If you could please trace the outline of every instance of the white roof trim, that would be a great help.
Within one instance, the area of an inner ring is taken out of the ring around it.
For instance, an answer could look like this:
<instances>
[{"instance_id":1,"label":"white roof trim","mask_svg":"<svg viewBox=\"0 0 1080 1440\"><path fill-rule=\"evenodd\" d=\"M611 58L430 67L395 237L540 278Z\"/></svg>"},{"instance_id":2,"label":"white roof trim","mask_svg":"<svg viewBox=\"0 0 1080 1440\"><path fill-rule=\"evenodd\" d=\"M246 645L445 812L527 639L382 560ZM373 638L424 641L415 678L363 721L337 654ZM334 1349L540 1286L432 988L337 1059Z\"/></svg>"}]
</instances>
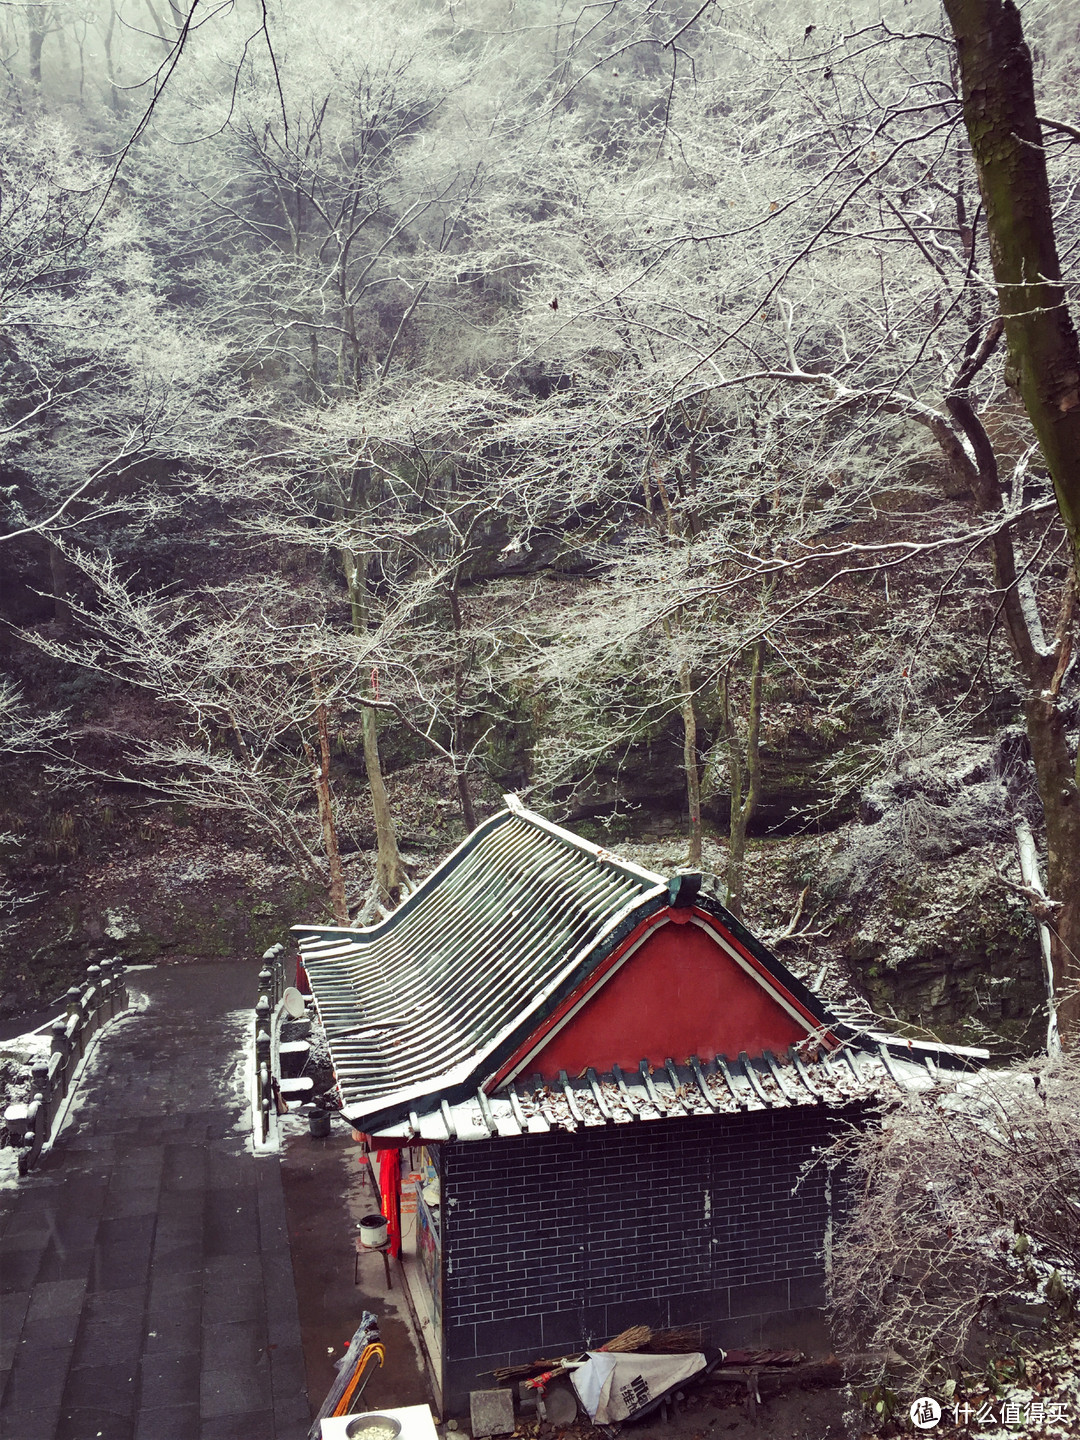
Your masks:
<instances>
[{"instance_id":1,"label":"white roof trim","mask_svg":"<svg viewBox=\"0 0 1080 1440\"><path fill-rule=\"evenodd\" d=\"M508 810L538 827L547 831L561 840L605 864L611 865L636 879L667 886L667 877L642 867L559 826L525 807L515 794L505 794L503 799Z\"/></svg>"}]
</instances>

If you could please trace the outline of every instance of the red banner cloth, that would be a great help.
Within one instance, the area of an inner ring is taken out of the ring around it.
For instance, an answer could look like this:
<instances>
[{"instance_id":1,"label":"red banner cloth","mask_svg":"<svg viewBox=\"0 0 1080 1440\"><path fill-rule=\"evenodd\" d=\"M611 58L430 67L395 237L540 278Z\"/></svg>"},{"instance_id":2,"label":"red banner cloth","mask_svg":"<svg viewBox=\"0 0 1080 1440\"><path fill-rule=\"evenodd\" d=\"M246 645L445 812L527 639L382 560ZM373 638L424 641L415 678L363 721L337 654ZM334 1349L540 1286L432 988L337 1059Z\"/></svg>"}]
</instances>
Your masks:
<instances>
[{"instance_id":1,"label":"red banner cloth","mask_svg":"<svg viewBox=\"0 0 1080 1440\"><path fill-rule=\"evenodd\" d=\"M401 1252L400 1188L401 1172L400 1151L395 1148L379 1151L379 1185L382 1202L382 1211L388 1222L389 1254L395 1258L399 1257Z\"/></svg>"}]
</instances>

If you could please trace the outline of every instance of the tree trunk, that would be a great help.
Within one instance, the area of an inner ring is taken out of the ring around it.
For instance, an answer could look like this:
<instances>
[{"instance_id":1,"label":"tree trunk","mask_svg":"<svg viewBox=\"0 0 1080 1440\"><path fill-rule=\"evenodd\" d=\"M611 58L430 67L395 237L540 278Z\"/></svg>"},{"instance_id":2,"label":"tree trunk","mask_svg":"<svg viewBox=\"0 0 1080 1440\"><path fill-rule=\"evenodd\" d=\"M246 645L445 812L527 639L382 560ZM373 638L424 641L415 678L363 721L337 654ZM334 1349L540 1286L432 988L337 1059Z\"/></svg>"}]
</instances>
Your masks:
<instances>
[{"instance_id":1,"label":"tree trunk","mask_svg":"<svg viewBox=\"0 0 1080 1440\"><path fill-rule=\"evenodd\" d=\"M318 805L323 846L327 859L329 874L328 892L334 917L340 925L349 925L349 916L345 893L344 874L331 800L330 783L330 753L328 721L325 703L319 697L317 683L313 672L312 678L317 700L316 716L319 742L319 752L317 758L311 746L305 742L305 749L312 765L313 779Z\"/></svg>"},{"instance_id":2,"label":"tree trunk","mask_svg":"<svg viewBox=\"0 0 1080 1440\"><path fill-rule=\"evenodd\" d=\"M47 7L42 4L32 4L27 7L27 14L29 33L29 71L32 82L40 88L42 81L42 71L41 64L43 44L46 33Z\"/></svg>"},{"instance_id":3,"label":"tree trunk","mask_svg":"<svg viewBox=\"0 0 1080 1440\"><path fill-rule=\"evenodd\" d=\"M1046 692L1028 697L1025 706L1028 734L1045 817L1047 841L1046 890L1054 905L1048 919L1051 938L1051 956L1057 994L1058 1031L1063 1048L1080 1047L1080 807L1074 775L1074 760L1068 744L1065 721L1057 695Z\"/></svg>"},{"instance_id":4,"label":"tree trunk","mask_svg":"<svg viewBox=\"0 0 1080 1440\"><path fill-rule=\"evenodd\" d=\"M464 821L468 834L476 828L477 822L466 771L461 759L465 744L461 714L464 679L461 655L461 636L463 624L458 593L459 571L455 572L449 591L449 600L454 636L454 711L452 729L452 746L455 778Z\"/></svg>"},{"instance_id":5,"label":"tree trunk","mask_svg":"<svg viewBox=\"0 0 1080 1440\"><path fill-rule=\"evenodd\" d=\"M957 45L965 119L986 211L992 258L1013 380L1021 394L1054 484L1059 509L1070 539L1074 575L1080 575L1080 345L1068 311L1057 252L1041 127L1037 118L1031 58L1023 37L1020 15L1012 0L943 0ZM1055 972L1063 985L1058 1017L1063 1046L1080 1045L1080 765L1068 746L1056 685L1040 685L1030 673L1031 689L1024 708L1047 829L1047 888L1054 907L1052 927ZM1060 635L1061 654L1067 654L1068 631Z\"/></svg>"},{"instance_id":6,"label":"tree trunk","mask_svg":"<svg viewBox=\"0 0 1080 1440\"><path fill-rule=\"evenodd\" d=\"M69 595L71 584L71 567L58 545L46 538L49 560L53 605L53 620L58 629L63 632L70 631L72 617Z\"/></svg>"},{"instance_id":7,"label":"tree trunk","mask_svg":"<svg viewBox=\"0 0 1080 1440\"><path fill-rule=\"evenodd\" d=\"M697 724L690 667L684 664L680 672L681 696L681 708L684 731L684 765L686 780L689 820L689 846L687 864L696 867L701 865L702 853L701 785L697 741Z\"/></svg>"},{"instance_id":8,"label":"tree trunk","mask_svg":"<svg viewBox=\"0 0 1080 1440\"><path fill-rule=\"evenodd\" d=\"M395 906L400 898L405 877L405 868L400 856L391 812L380 763L377 736L377 713L372 707L363 707L361 721L364 756L374 813L377 847L376 874L376 889L379 902L385 906Z\"/></svg>"},{"instance_id":9,"label":"tree trunk","mask_svg":"<svg viewBox=\"0 0 1080 1440\"><path fill-rule=\"evenodd\" d=\"M379 904L391 906L398 902L407 875L400 854L380 761L377 733L377 713L371 706L362 706L361 728L365 766L372 801L377 840L376 891ZM342 549L341 555L348 590L353 628L356 635L367 635L366 577L363 557L348 549Z\"/></svg>"},{"instance_id":10,"label":"tree trunk","mask_svg":"<svg viewBox=\"0 0 1080 1440\"><path fill-rule=\"evenodd\" d=\"M168 36L164 25L153 3L153 0L146 0L146 4L161 42L165 46L167 50L171 50L172 44Z\"/></svg>"},{"instance_id":11,"label":"tree trunk","mask_svg":"<svg viewBox=\"0 0 1080 1440\"><path fill-rule=\"evenodd\" d=\"M943 0L956 39L962 86L964 114L986 212L992 259L1014 383L1018 387L1053 480L1060 510L1072 543L1074 562L1080 571L1080 346L1067 306L1057 251L1041 127L1037 118L1031 57L1023 37L1020 15L1012 0Z\"/></svg>"},{"instance_id":12,"label":"tree trunk","mask_svg":"<svg viewBox=\"0 0 1080 1440\"><path fill-rule=\"evenodd\" d=\"M108 21L103 32L103 46L108 84L107 99L110 109L118 115L121 109L119 89L117 85L112 50L112 42L117 18L115 4L109 4Z\"/></svg>"},{"instance_id":13,"label":"tree trunk","mask_svg":"<svg viewBox=\"0 0 1080 1440\"><path fill-rule=\"evenodd\" d=\"M736 918L741 918L747 831L759 799L761 774L760 755L761 680L764 640L758 639L752 653L749 701L745 749L741 744L732 708L729 688L730 670L721 683L721 706L728 746L731 783L728 862L726 878L727 907Z\"/></svg>"},{"instance_id":14,"label":"tree trunk","mask_svg":"<svg viewBox=\"0 0 1080 1440\"><path fill-rule=\"evenodd\" d=\"M1039 918L1038 923L1040 948L1043 958L1047 995L1047 1054L1052 1055L1060 1053L1060 1042L1058 1034L1056 983L1051 932L1044 919ZM1014 817L1014 826L1022 881L1027 888L1045 899L1046 895L1039 871L1037 853L1034 838L1026 818L1019 814Z\"/></svg>"}]
</instances>

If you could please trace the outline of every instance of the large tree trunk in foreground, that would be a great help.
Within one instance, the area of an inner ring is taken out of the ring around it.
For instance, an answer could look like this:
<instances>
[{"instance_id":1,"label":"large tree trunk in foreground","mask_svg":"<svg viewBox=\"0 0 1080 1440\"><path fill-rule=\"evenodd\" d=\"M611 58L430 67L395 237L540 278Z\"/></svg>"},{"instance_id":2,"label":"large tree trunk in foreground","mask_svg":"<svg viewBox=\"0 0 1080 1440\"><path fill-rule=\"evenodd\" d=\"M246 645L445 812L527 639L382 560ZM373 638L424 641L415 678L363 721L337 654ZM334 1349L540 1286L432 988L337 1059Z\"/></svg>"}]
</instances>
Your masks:
<instances>
[{"instance_id":1,"label":"large tree trunk in foreground","mask_svg":"<svg viewBox=\"0 0 1080 1440\"><path fill-rule=\"evenodd\" d=\"M1070 538L1074 573L1080 575L1080 346L1066 303L1056 245L1042 133L1036 110L1031 55L1024 41L1019 12L1011 0L943 0L956 39L966 123L984 202L994 270L1013 379L1021 394L1054 484L1059 509ZM1047 827L1047 889L1055 906L1051 922L1055 971L1060 980L1059 1026L1063 1045L1080 1046L1080 770L1067 742L1056 683L1041 684L1029 673L1032 689L1024 708ZM1060 656L1068 656L1068 627L1060 637ZM1060 660L1054 667L1057 685L1064 670Z\"/></svg>"},{"instance_id":2,"label":"large tree trunk in foreground","mask_svg":"<svg viewBox=\"0 0 1080 1440\"><path fill-rule=\"evenodd\" d=\"M1020 16L1012 0L943 0L957 41L965 118L985 207L992 257L1012 372L1053 480L1060 510L1072 542L1074 561L1080 569L1080 350L1061 281L1041 128L1036 112L1031 56L1023 37Z\"/></svg>"}]
</instances>

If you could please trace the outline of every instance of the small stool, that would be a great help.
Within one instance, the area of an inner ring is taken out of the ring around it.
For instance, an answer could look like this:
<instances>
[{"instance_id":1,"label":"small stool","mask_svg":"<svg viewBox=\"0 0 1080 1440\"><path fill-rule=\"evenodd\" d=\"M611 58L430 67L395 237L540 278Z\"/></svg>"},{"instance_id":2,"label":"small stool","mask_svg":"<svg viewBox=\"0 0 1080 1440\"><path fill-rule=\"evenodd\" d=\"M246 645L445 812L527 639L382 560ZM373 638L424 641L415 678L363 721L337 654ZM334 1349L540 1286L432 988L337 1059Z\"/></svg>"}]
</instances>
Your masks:
<instances>
[{"instance_id":1,"label":"small stool","mask_svg":"<svg viewBox=\"0 0 1080 1440\"><path fill-rule=\"evenodd\" d=\"M390 1247L391 1243L389 1238L380 1246L371 1246L364 1244L360 1237L356 1236L354 1240L354 1286L359 1283L359 1260L361 1255L365 1253L380 1253L383 1259L387 1290L393 1290L390 1269Z\"/></svg>"}]
</instances>

